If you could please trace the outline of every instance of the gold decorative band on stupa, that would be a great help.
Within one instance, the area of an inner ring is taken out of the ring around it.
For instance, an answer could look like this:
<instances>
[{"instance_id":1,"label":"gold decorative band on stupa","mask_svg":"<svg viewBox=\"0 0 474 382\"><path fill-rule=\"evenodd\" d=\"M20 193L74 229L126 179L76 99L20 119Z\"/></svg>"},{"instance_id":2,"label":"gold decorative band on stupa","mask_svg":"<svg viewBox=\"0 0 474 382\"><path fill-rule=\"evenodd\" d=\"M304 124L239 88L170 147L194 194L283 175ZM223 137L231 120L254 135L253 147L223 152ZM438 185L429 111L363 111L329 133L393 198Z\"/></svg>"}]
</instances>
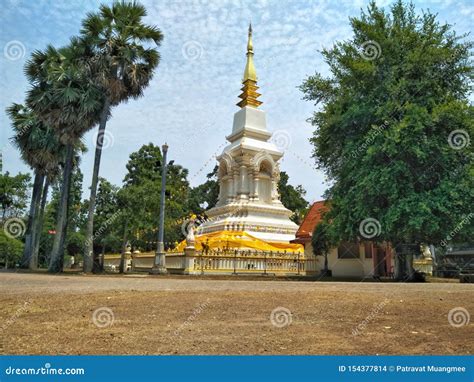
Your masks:
<instances>
[{"instance_id":1,"label":"gold decorative band on stupa","mask_svg":"<svg viewBox=\"0 0 474 382\"><path fill-rule=\"evenodd\" d=\"M242 100L236 105L242 108L246 106L251 106L256 108L263 103L257 99L261 94L257 92L258 88L255 81L250 80L246 80L243 84L244 85L241 89L243 93L238 97Z\"/></svg>"},{"instance_id":2,"label":"gold decorative band on stupa","mask_svg":"<svg viewBox=\"0 0 474 382\"><path fill-rule=\"evenodd\" d=\"M257 100L257 99L261 94L257 92L258 88L257 83L257 77L255 68L253 60L253 55L252 28L250 23L248 32L247 57L247 61L242 82L244 86L241 88L242 94L238 96L242 100L236 105L242 108L246 106L251 106L256 108L262 104L262 102Z\"/></svg>"}]
</instances>

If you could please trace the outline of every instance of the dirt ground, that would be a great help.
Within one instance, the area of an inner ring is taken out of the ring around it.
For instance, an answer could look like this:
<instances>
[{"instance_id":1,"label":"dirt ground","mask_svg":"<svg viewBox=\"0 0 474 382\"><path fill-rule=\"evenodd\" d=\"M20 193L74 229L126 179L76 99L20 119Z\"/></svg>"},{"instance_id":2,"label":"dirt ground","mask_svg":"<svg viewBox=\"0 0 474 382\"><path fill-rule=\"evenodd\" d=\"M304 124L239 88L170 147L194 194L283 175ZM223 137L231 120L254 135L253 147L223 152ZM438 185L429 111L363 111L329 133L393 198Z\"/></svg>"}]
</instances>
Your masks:
<instances>
[{"instance_id":1,"label":"dirt ground","mask_svg":"<svg viewBox=\"0 0 474 382\"><path fill-rule=\"evenodd\" d=\"M474 285L454 283L429 283L421 284L244 280L216 280L187 277L73 276L52 276L40 274L0 273L0 294L1 353L8 354L472 354L474 350L474 317L468 324L469 314L474 312ZM448 320L449 312L454 309L451 321L460 326L452 326Z\"/></svg>"}]
</instances>

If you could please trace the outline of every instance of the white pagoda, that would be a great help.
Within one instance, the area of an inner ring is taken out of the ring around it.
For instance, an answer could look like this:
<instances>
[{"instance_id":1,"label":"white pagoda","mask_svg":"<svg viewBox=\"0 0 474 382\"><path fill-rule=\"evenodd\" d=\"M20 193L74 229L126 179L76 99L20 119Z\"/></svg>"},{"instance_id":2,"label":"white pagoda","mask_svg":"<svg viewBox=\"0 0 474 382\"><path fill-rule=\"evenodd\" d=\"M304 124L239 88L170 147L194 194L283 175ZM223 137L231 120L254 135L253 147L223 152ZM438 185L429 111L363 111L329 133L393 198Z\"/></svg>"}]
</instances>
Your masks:
<instances>
[{"instance_id":1,"label":"white pagoda","mask_svg":"<svg viewBox=\"0 0 474 382\"><path fill-rule=\"evenodd\" d=\"M282 158L283 154L270 139L272 135L267 129L265 112L259 109L260 105L256 72L253 59L252 29L250 25L248 34L247 55L247 61L244 73L241 100L238 105L241 109L234 114L232 133L225 138L230 142L217 158L219 165L218 178L220 190L217 205L206 212L209 219L197 228L197 238L220 233L239 232L246 238L239 247L245 247L245 243L249 237L270 244L277 244L280 249L294 249L294 244L288 243L294 239L298 226L288 218L293 214L281 203L277 185L280 177L280 171L278 161Z\"/></svg>"}]
</instances>

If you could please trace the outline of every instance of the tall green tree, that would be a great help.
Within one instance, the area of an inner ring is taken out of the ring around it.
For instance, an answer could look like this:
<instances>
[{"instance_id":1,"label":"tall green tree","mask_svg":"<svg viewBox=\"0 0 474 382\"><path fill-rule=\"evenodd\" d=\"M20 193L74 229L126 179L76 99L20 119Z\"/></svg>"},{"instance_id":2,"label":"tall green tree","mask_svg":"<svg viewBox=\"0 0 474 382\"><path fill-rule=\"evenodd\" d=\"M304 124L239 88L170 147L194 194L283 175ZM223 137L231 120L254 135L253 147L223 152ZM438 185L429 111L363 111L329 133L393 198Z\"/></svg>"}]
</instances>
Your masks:
<instances>
[{"instance_id":1,"label":"tall green tree","mask_svg":"<svg viewBox=\"0 0 474 382\"><path fill-rule=\"evenodd\" d=\"M312 235L311 240L313 252L315 256L324 256L324 266L322 271L323 275L328 275L329 271L328 264L328 257L330 250L337 244L332 241L330 232L329 223L323 220L315 228Z\"/></svg>"},{"instance_id":2,"label":"tall green tree","mask_svg":"<svg viewBox=\"0 0 474 382\"><path fill-rule=\"evenodd\" d=\"M29 174L24 174L20 173L14 176L10 175L9 171L4 173L5 174L0 173L0 205L2 222L4 222L6 218L21 216L26 208L29 192L31 178Z\"/></svg>"},{"instance_id":3,"label":"tall green tree","mask_svg":"<svg viewBox=\"0 0 474 382\"><path fill-rule=\"evenodd\" d=\"M360 17L350 19L354 37L322 51L331 73L327 79L318 73L306 79L301 86L305 99L316 102L320 107L313 115L312 123L316 128L312 140L316 163L326 171L333 183L326 195L331 201L331 210L326 216L335 237L341 240L353 240L359 238L390 242L396 251L396 275L398 279L413 279L412 255L420 243L432 244L442 241L471 211L474 204L473 147L468 141L474 137L474 112L467 98L472 88L473 67L469 57L473 44L463 36L458 36L450 25L439 23L430 11L418 16L413 6L397 1L387 13L373 2ZM464 225L458 230L474 236L472 218L470 223Z\"/></svg>"},{"instance_id":4,"label":"tall green tree","mask_svg":"<svg viewBox=\"0 0 474 382\"><path fill-rule=\"evenodd\" d=\"M94 223L94 236L95 244L101 247L102 257L105 253L107 248L113 251L116 250L116 251L120 250L120 237L119 230L122 211L119 206L118 199L118 195L119 187L113 185L104 178L99 178L99 183L96 204ZM103 267L103 261L100 264L101 271Z\"/></svg>"},{"instance_id":5,"label":"tall green tree","mask_svg":"<svg viewBox=\"0 0 474 382\"><path fill-rule=\"evenodd\" d=\"M161 31L155 26L148 25L142 21L147 15L145 7L137 2L116 1L111 5L102 5L99 12L89 14L82 24L81 35L92 49L94 57L91 74L105 96L105 100L101 114L97 139L89 205L86 246L84 254L84 272L90 272L97 261L93 261L93 229L97 187L104 135L107 121L111 114L111 108L132 98L135 99L143 95L143 91L152 79L154 69L159 65L159 54L157 50L149 45L153 44L158 47L163 37Z\"/></svg>"},{"instance_id":6,"label":"tall green tree","mask_svg":"<svg viewBox=\"0 0 474 382\"><path fill-rule=\"evenodd\" d=\"M61 196L56 225L56 233L50 258L49 272L56 273L62 271L64 251L66 239L71 178L75 149L84 133L92 128L98 122L103 109L104 99L102 92L90 79L90 67L87 46L81 39L73 38L68 46L58 49L49 45L45 51L35 51L27 63L25 71L30 82L33 86L28 93L27 104L45 124L54 129L60 141L65 147L65 159L63 168Z\"/></svg>"},{"instance_id":7,"label":"tall green tree","mask_svg":"<svg viewBox=\"0 0 474 382\"><path fill-rule=\"evenodd\" d=\"M120 193L120 198L126 207L128 223L129 239L133 246L150 251L156 249L159 210L160 206L162 156L160 148L150 143L141 147L138 151L131 154L127 166L128 172L124 179L124 186ZM181 218L190 214L189 205L190 186L187 179L188 170L170 160L167 170L167 177L165 194L166 198L165 231L165 243L166 249L184 238L181 228Z\"/></svg>"},{"instance_id":8,"label":"tall green tree","mask_svg":"<svg viewBox=\"0 0 474 382\"><path fill-rule=\"evenodd\" d=\"M282 171L280 174L280 178L278 184L278 188L282 204L287 208L293 212L293 215L289 218L297 224L300 224L307 211L309 202L303 197L306 195L306 191L300 184L295 187L288 183L289 177L286 172Z\"/></svg>"},{"instance_id":9,"label":"tall green tree","mask_svg":"<svg viewBox=\"0 0 474 382\"><path fill-rule=\"evenodd\" d=\"M18 239L7 235L4 230L0 230L0 263L3 263L3 267L6 269L15 267L18 264L20 264L24 246L22 242Z\"/></svg>"}]
</instances>

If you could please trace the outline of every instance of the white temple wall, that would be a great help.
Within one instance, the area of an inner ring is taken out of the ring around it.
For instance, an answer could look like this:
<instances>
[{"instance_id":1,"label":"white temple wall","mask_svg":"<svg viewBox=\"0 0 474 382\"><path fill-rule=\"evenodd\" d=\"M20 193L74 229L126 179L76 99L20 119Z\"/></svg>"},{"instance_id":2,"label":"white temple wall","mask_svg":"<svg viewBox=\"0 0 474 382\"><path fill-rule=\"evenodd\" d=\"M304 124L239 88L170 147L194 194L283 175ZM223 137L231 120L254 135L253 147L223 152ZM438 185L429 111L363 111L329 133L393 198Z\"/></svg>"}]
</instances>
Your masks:
<instances>
[{"instance_id":1,"label":"white temple wall","mask_svg":"<svg viewBox=\"0 0 474 382\"><path fill-rule=\"evenodd\" d=\"M240 189L240 194L244 194L248 195L250 190L249 191L249 186L248 171L247 166L241 164L240 169L240 184L239 191Z\"/></svg>"},{"instance_id":2,"label":"white temple wall","mask_svg":"<svg viewBox=\"0 0 474 382\"><path fill-rule=\"evenodd\" d=\"M271 196L272 187L271 180L269 176L264 174L259 175L258 187L258 191L259 200L265 203L270 203L272 199Z\"/></svg>"}]
</instances>

